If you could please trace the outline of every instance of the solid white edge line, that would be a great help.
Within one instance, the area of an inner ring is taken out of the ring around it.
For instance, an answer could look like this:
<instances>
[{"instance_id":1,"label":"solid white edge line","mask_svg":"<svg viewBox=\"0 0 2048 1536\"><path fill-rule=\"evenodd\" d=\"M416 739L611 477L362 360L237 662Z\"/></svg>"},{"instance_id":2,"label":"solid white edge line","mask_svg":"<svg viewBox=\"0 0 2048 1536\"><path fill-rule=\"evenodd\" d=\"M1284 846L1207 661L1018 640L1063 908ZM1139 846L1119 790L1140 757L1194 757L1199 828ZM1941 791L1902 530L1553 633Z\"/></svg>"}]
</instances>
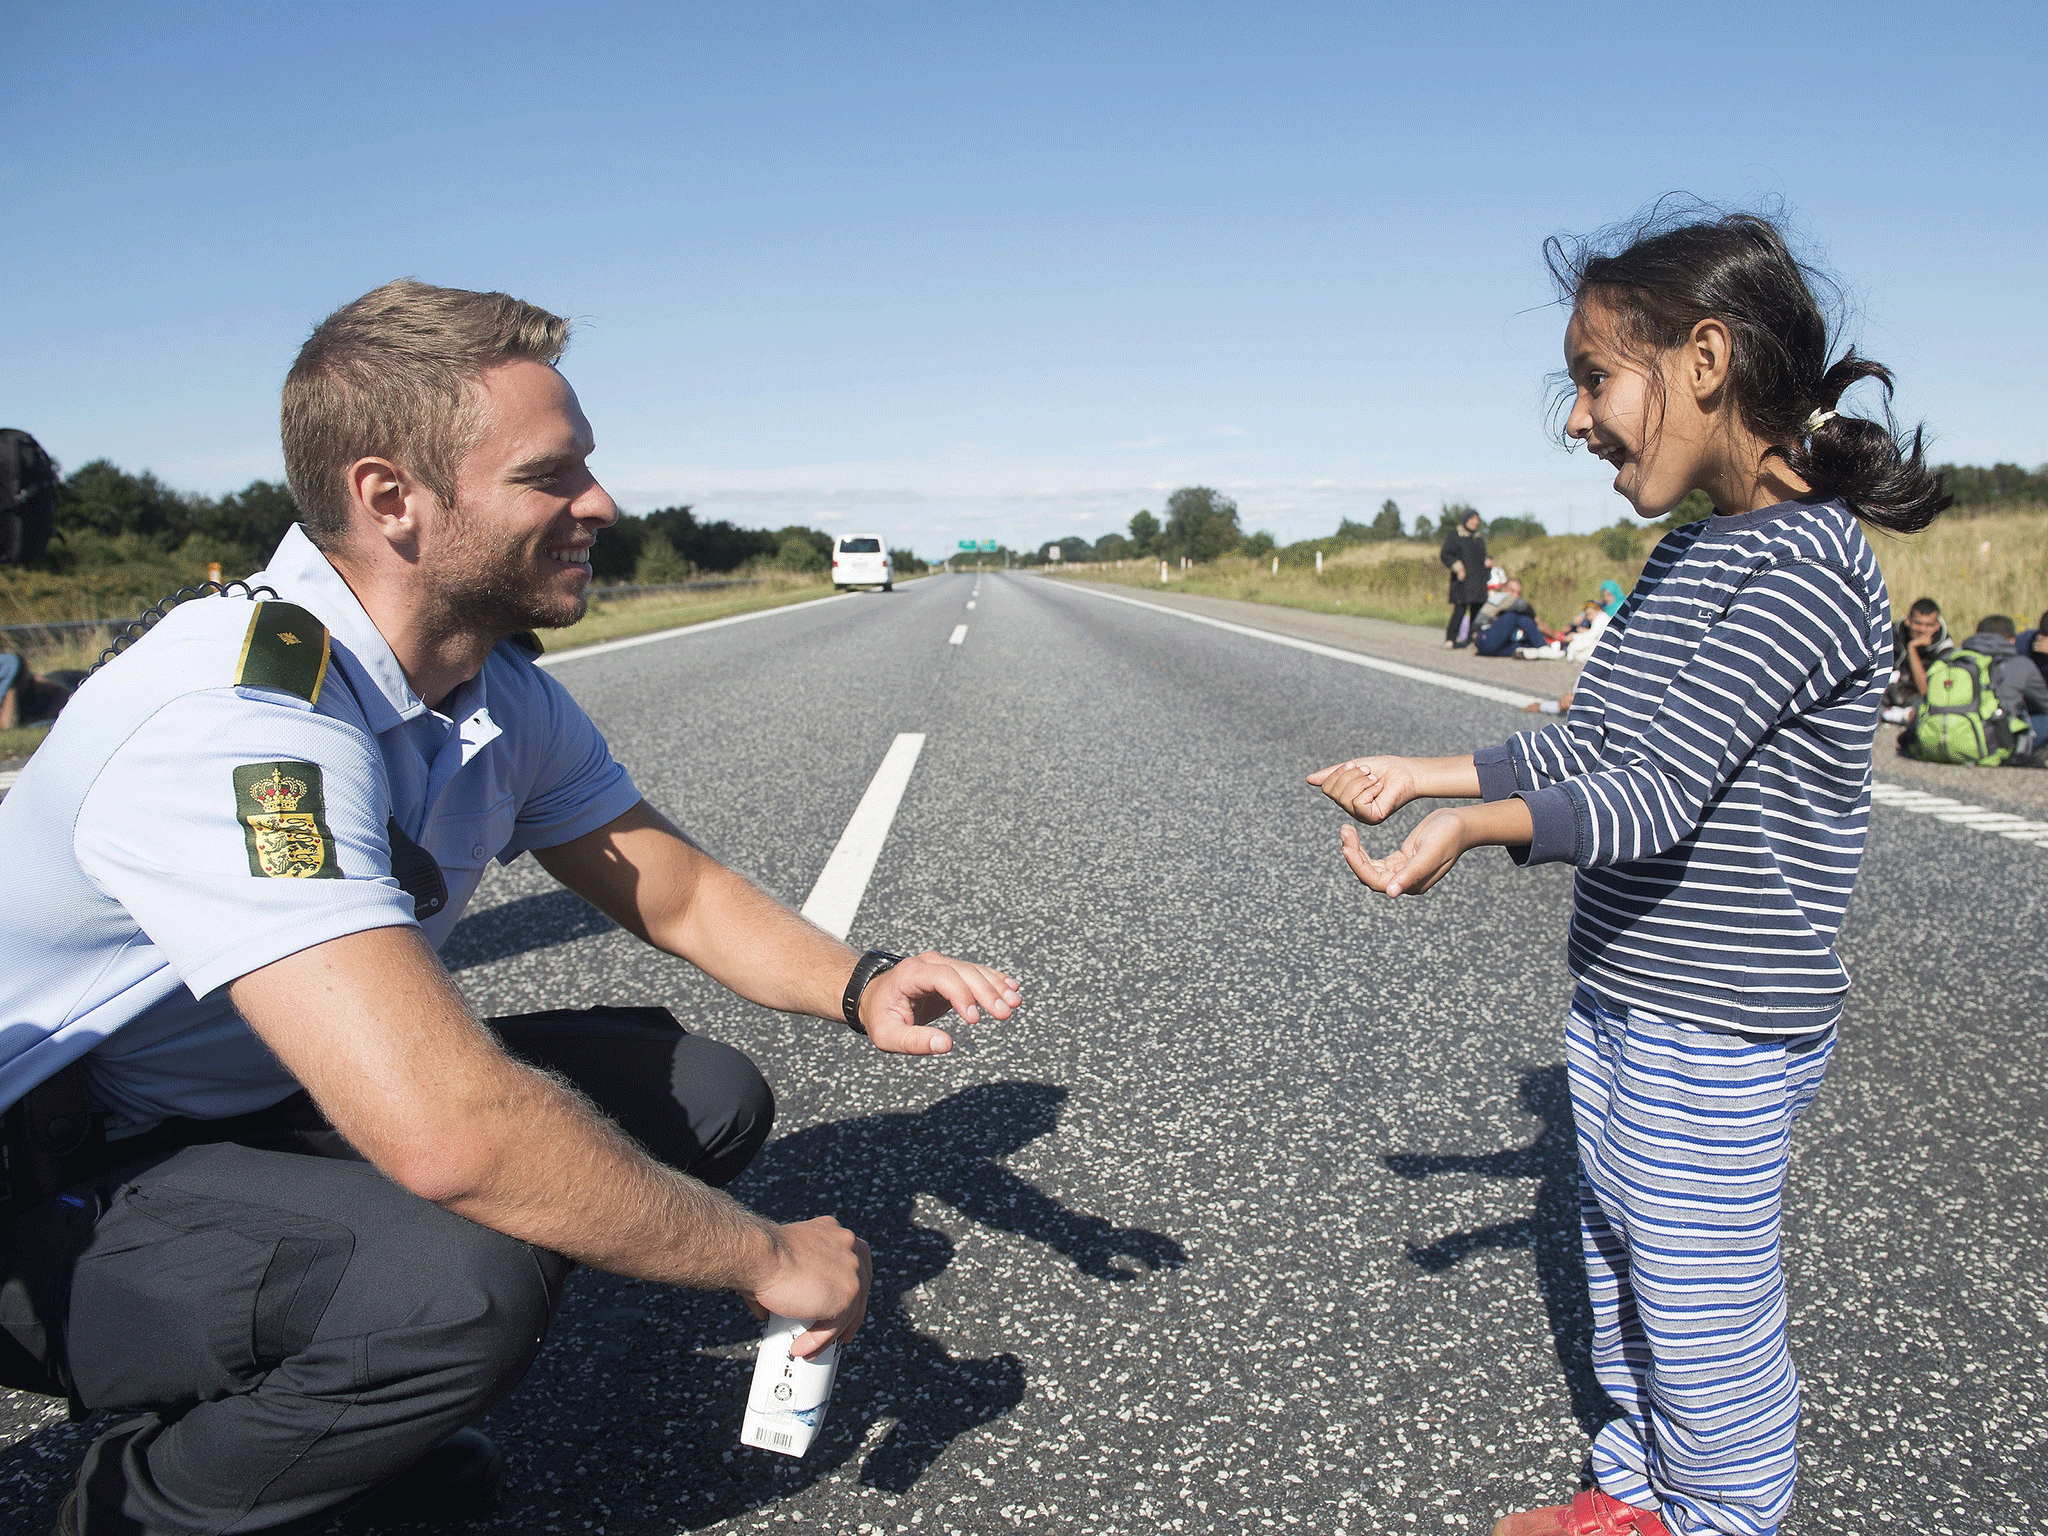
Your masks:
<instances>
[{"instance_id":1,"label":"solid white edge line","mask_svg":"<svg viewBox=\"0 0 2048 1536\"><path fill-rule=\"evenodd\" d=\"M850 930L926 738L922 733L903 733L895 737L800 911L803 916L842 941Z\"/></svg>"},{"instance_id":2,"label":"solid white edge line","mask_svg":"<svg viewBox=\"0 0 2048 1536\"><path fill-rule=\"evenodd\" d=\"M1064 584L1060 588L1144 608L1152 612L1219 629L1328 658L1414 680L1520 708L1542 701L1535 696L1451 675L1386 660L1343 649L1167 607L1086 586Z\"/></svg>"},{"instance_id":3,"label":"solid white edge line","mask_svg":"<svg viewBox=\"0 0 2048 1536\"><path fill-rule=\"evenodd\" d=\"M547 667L571 660L610 653L633 647L696 634L735 624L817 607L851 597L852 593L835 593L830 596L732 615L666 630L573 648L555 653L547 653L535 659L535 666Z\"/></svg>"},{"instance_id":4,"label":"solid white edge line","mask_svg":"<svg viewBox=\"0 0 2048 1536\"><path fill-rule=\"evenodd\" d=\"M1061 584L1060 590L1079 592L1295 649L1492 700L1521 706L1536 700L1505 689L1247 626L1175 609L1079 584ZM1873 802L2007 837L2015 841L2031 841L2048 834L2048 824L2020 818L2004 819L2008 814L1908 787L1872 783ZM1977 818L2000 818L1995 823Z\"/></svg>"}]
</instances>

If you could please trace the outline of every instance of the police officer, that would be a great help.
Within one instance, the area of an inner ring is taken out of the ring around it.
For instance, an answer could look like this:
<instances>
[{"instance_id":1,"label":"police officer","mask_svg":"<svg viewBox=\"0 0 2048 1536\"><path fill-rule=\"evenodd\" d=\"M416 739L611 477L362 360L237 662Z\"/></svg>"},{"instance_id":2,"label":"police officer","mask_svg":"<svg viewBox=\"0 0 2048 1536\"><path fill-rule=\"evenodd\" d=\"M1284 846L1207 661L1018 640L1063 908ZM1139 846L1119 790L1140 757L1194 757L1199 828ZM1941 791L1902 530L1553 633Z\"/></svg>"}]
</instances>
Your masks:
<instances>
[{"instance_id":1,"label":"police officer","mask_svg":"<svg viewBox=\"0 0 2048 1536\"><path fill-rule=\"evenodd\" d=\"M302 516L247 599L223 595L182 604L86 684L0 808L0 857L25 901L0 917L0 1105L7 1108L0 1262L0 1379L122 1415L90 1448L58 1529L99 1533L302 1530L366 1499L400 1515L454 1514L493 1486L497 1455L467 1424L513 1388L537 1350L573 1262L682 1286L734 1289L755 1309L817 1320L796 1344L807 1355L860 1326L870 1273L865 1244L828 1217L777 1226L719 1192L766 1140L773 1101L750 1061L650 1008L589 1009L479 1022L435 956L491 859L525 853L632 932L763 1005L847 1021L887 1052L945 1052L942 1015L1009 1017L1020 995L1001 972L940 956L856 955L706 855L641 798L582 709L532 659L532 629L573 623L584 611L591 543L618 513L588 467L592 430L558 371L567 323L520 300L402 281L379 288L329 317L306 343L283 390L285 464Z\"/></svg>"}]
</instances>

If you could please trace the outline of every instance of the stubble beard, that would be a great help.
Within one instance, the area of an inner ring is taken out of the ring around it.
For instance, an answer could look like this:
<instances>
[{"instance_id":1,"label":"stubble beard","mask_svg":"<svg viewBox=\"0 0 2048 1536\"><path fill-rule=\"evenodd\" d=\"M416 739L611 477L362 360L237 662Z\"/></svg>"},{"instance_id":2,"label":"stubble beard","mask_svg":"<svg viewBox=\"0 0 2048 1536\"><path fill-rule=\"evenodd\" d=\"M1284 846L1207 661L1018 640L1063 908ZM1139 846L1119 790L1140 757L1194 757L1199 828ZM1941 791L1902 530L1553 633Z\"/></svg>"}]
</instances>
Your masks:
<instances>
[{"instance_id":1,"label":"stubble beard","mask_svg":"<svg viewBox=\"0 0 2048 1536\"><path fill-rule=\"evenodd\" d=\"M441 626L449 634L489 635L494 639L528 630L565 628L579 622L587 609L587 587L571 596L543 591L533 575L533 559L550 560L521 546L495 543L477 520L458 503L450 507L452 539L443 554L434 592Z\"/></svg>"}]
</instances>

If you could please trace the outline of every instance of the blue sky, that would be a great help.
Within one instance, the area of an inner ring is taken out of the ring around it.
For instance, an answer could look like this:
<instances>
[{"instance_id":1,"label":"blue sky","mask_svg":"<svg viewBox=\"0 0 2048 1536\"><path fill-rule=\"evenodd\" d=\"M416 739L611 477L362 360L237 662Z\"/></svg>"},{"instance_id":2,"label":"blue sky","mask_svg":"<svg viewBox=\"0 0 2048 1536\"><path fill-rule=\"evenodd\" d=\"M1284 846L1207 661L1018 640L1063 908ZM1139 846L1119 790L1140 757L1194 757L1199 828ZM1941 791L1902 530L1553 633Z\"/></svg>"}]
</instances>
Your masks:
<instances>
[{"instance_id":1,"label":"blue sky","mask_svg":"<svg viewBox=\"0 0 2048 1536\"><path fill-rule=\"evenodd\" d=\"M1583 530L1623 513L1599 467L1545 439L1542 406L1562 327L1539 257L1546 234L1602 226L1677 188L1736 205L1774 199L1854 301L1850 339L1898 371L1900 413L1929 421L1939 459L2048 461L2048 207L2039 62L2048 52L2048 7L1857 5L720 5L293 3L165 6L11 1L0 27L13 84L1 97L0 424L28 428L68 467L98 456L209 493L278 474L275 391L297 346L320 315L394 275L515 293L583 322L564 367L598 429L600 473L628 511L680 502L744 523L872 530L931 554L973 535L1024 546L1071 532L1094 538L1184 483L1215 484L1282 540L1322 533L1394 496L1410 516L1452 498Z\"/></svg>"}]
</instances>

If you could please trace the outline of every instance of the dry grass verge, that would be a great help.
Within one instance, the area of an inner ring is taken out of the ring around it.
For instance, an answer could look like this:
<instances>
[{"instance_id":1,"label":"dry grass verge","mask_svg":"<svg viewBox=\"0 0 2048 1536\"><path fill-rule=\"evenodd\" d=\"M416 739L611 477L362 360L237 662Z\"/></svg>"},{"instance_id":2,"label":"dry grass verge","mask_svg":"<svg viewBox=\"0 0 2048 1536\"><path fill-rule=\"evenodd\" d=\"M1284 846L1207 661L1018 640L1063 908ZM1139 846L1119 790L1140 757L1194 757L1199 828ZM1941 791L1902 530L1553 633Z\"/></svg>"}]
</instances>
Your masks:
<instances>
[{"instance_id":1,"label":"dry grass verge","mask_svg":"<svg viewBox=\"0 0 2048 1536\"><path fill-rule=\"evenodd\" d=\"M699 623L739 613L782 606L826 596L833 590L827 578L777 573L753 585L696 593L664 594L593 604L582 622L567 629L547 632L542 641L550 653L590 644ZM70 638L56 644L21 648L37 673L67 668L89 669L112 637L110 633ZM0 762L26 758L40 745L49 728L40 725L0 732Z\"/></svg>"},{"instance_id":2,"label":"dry grass verge","mask_svg":"<svg viewBox=\"0 0 2048 1536\"><path fill-rule=\"evenodd\" d=\"M592 604L581 623L565 629L545 632L541 638L549 654L585 645L699 623L739 613L782 606L829 595L833 589L828 578L780 573L764 577L758 585L697 593L661 594Z\"/></svg>"},{"instance_id":3,"label":"dry grass verge","mask_svg":"<svg viewBox=\"0 0 2048 1536\"><path fill-rule=\"evenodd\" d=\"M1351 547L1327 558L1320 576L1309 566L1282 565L1275 575L1270 561L1231 556L1184 571L1170 567L1168 586L1175 590L1313 610L1440 626L1447 615L1448 574L1438 560L1436 546L1404 541ZM1489 551L1520 580L1542 622L1565 623L1608 577L1628 588L1639 574L1652 540L1645 534L1635 555L1619 560L1602 551L1592 536L1562 536L1508 543ZM1157 561L1106 565L1076 565L1064 569L1066 576L1158 589L1159 565Z\"/></svg>"},{"instance_id":4,"label":"dry grass verge","mask_svg":"<svg viewBox=\"0 0 2048 1536\"><path fill-rule=\"evenodd\" d=\"M1926 532L1903 539L1872 531L1871 540L1899 616L1920 596L1933 596L1959 636L1968 634L1985 614L2006 613L2025 629L2048 607L2048 513L2021 510L1942 518ZM1320 577L1311 567L1283 564L1275 575L1270 561L1231 556L1185 571L1169 567L1167 585L1176 590L1327 612L1349 613L1416 624L1442 625L1447 613L1447 575L1433 546L1404 541L1351 547L1327 559ZM1633 535L1633 551L1621 559L1603 545L1613 534L1565 535L1504 544L1489 551L1519 580L1545 624L1568 621L1606 578L1630 589L1658 535L1647 527ZM1159 562L1136 561L1117 566L1078 564L1060 570L1067 577L1158 589Z\"/></svg>"}]
</instances>

